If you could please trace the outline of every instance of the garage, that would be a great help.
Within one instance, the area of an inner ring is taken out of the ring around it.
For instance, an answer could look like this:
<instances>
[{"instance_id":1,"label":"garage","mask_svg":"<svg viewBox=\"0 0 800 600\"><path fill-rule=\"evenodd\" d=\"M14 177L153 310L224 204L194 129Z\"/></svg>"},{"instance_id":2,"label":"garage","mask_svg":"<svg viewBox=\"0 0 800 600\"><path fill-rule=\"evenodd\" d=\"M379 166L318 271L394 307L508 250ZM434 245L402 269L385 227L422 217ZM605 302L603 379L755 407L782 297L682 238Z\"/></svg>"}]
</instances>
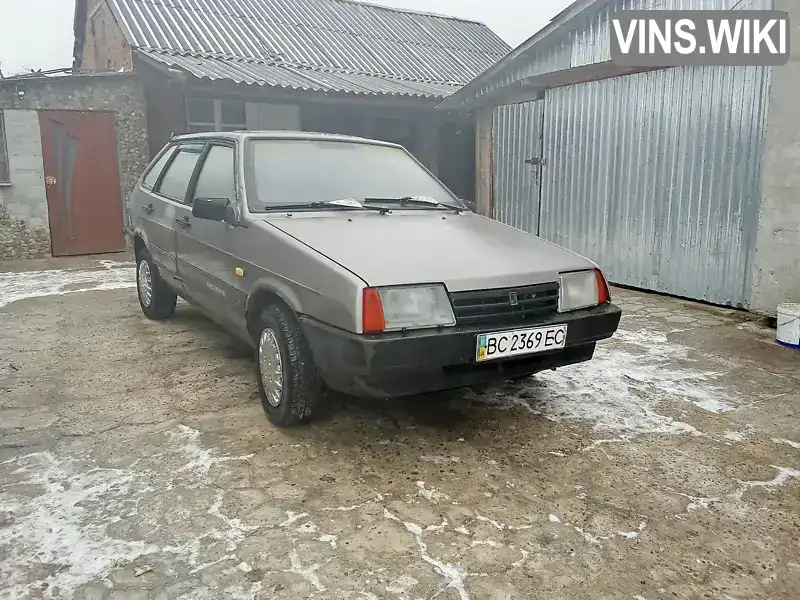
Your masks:
<instances>
[{"instance_id":1,"label":"garage","mask_svg":"<svg viewBox=\"0 0 800 600\"><path fill-rule=\"evenodd\" d=\"M444 109L471 110L479 116L476 157L478 167L477 200L481 212L597 260L614 283L774 315L776 306L800 298L798 267L800 212L789 191L795 181L797 125L791 106L796 106L796 61L776 68L703 66L637 69L616 65L610 58L610 18L616 11L649 7L647 2L577 1L544 28L439 106ZM691 2L693 9L727 9L715 0ZM772 9L773 1L748 2L747 9ZM797 12L794 3L777 1L774 8Z\"/></svg>"}]
</instances>

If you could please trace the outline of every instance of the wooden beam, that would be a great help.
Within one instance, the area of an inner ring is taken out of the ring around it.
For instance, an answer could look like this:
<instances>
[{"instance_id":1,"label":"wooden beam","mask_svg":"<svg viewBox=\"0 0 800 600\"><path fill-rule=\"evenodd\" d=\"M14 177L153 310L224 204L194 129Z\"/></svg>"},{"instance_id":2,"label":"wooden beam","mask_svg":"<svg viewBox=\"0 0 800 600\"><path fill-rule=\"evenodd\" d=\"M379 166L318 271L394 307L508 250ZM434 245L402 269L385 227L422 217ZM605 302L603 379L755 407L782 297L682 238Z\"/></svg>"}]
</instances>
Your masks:
<instances>
[{"instance_id":1,"label":"wooden beam","mask_svg":"<svg viewBox=\"0 0 800 600\"><path fill-rule=\"evenodd\" d=\"M493 181L492 176L492 134L493 108L484 108L477 112L476 133L476 187L475 191L476 205L476 211L483 216L493 217L492 198Z\"/></svg>"}]
</instances>

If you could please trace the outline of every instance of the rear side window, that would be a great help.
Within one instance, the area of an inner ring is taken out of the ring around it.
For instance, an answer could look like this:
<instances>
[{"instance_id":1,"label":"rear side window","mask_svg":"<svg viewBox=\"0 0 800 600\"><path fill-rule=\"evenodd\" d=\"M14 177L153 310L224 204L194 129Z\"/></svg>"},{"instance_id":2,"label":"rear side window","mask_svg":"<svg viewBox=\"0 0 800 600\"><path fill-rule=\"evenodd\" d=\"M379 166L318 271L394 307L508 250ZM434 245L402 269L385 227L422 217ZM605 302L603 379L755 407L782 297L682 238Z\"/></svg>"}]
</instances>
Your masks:
<instances>
[{"instance_id":1,"label":"rear side window","mask_svg":"<svg viewBox=\"0 0 800 600\"><path fill-rule=\"evenodd\" d=\"M163 154L155 163L144 178L142 183L143 187L150 189L154 187L156 182L164 167L174 152L174 148L171 148Z\"/></svg>"},{"instance_id":2,"label":"rear side window","mask_svg":"<svg viewBox=\"0 0 800 600\"><path fill-rule=\"evenodd\" d=\"M179 147L172 161L168 167L157 192L161 194L177 201L184 202L192 175L204 146L203 144L188 144Z\"/></svg>"}]
</instances>

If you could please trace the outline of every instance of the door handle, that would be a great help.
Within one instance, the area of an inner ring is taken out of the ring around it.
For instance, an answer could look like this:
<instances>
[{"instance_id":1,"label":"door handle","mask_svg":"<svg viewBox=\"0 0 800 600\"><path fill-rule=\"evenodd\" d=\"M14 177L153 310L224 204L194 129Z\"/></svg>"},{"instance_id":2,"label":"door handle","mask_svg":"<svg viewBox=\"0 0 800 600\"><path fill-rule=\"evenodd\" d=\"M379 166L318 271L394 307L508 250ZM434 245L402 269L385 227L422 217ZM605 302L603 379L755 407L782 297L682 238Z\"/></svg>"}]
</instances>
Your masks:
<instances>
[{"instance_id":1,"label":"door handle","mask_svg":"<svg viewBox=\"0 0 800 600\"><path fill-rule=\"evenodd\" d=\"M187 228L191 227L191 223L187 216L182 218L176 218L175 221L177 223L181 226Z\"/></svg>"},{"instance_id":2,"label":"door handle","mask_svg":"<svg viewBox=\"0 0 800 600\"><path fill-rule=\"evenodd\" d=\"M148 214L152 213L154 211L154 207L152 203L145 206L143 206L143 211Z\"/></svg>"}]
</instances>

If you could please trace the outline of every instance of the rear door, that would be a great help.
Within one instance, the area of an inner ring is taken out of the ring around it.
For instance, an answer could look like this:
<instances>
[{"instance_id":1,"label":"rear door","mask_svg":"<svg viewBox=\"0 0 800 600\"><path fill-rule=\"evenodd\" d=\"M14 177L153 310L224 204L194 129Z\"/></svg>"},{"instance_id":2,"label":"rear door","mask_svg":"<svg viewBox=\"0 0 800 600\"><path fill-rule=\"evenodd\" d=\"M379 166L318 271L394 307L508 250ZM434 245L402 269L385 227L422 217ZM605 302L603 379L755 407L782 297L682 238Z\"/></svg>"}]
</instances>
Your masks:
<instances>
[{"instance_id":1,"label":"rear door","mask_svg":"<svg viewBox=\"0 0 800 600\"><path fill-rule=\"evenodd\" d=\"M242 233L238 228L227 223L196 218L191 215L191 202L197 198L228 198L240 215L235 180L235 146L231 141L210 141L201 158L187 197L186 220L178 229L177 242L177 253L179 266L190 294L216 314L237 325L244 313L245 296L236 269L242 265L236 258L238 242Z\"/></svg>"},{"instance_id":2,"label":"rear door","mask_svg":"<svg viewBox=\"0 0 800 600\"><path fill-rule=\"evenodd\" d=\"M174 210L168 201L154 192L165 169L170 162L177 149L175 146L170 146L161 154L143 178L142 183L134 193L131 218L136 225L141 227L147 240L149 251L161 274L166 279L171 280L175 286L180 286L179 282L174 281L177 271L175 249Z\"/></svg>"},{"instance_id":3,"label":"rear door","mask_svg":"<svg viewBox=\"0 0 800 600\"><path fill-rule=\"evenodd\" d=\"M181 271L180 265L177 259L177 243L187 217L186 204L190 182L204 147L205 142L186 142L177 144L166 163L165 169L156 182L152 192L153 202L151 207L145 206L145 211L153 210L149 217L159 225L152 228L163 232L164 261L170 264L170 269L181 288L186 291L185 275Z\"/></svg>"}]
</instances>

